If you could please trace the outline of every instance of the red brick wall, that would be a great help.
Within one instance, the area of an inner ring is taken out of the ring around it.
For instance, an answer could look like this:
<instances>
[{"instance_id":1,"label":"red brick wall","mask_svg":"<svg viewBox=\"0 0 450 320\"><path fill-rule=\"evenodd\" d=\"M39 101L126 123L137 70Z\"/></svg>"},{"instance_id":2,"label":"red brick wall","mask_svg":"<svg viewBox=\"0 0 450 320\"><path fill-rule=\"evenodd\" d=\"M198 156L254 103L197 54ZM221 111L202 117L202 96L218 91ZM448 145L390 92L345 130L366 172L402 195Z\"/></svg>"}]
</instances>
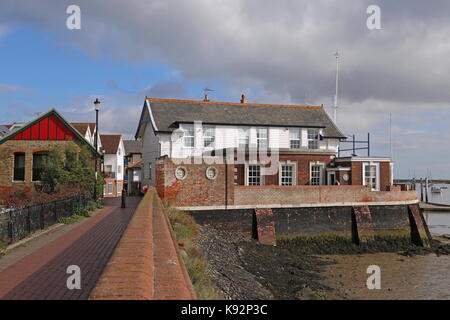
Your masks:
<instances>
[{"instance_id":1,"label":"red brick wall","mask_svg":"<svg viewBox=\"0 0 450 320\"><path fill-rule=\"evenodd\" d=\"M169 203L181 206L223 206L226 204L232 204L234 199L234 165L227 165L227 169L224 164L182 164L178 165L173 163L171 159L165 157L157 160L156 165L156 178L157 184L156 188L160 197L166 199ZM178 180L175 176L175 169L179 166L184 167L187 171L187 177L183 180ZM218 175L216 179L212 180L206 178L206 169L211 166L215 167L218 171ZM228 179L224 178L227 171ZM225 194L228 193L227 202Z\"/></svg>"},{"instance_id":2,"label":"red brick wall","mask_svg":"<svg viewBox=\"0 0 450 320\"><path fill-rule=\"evenodd\" d=\"M369 187L363 186L344 186L339 186L235 186L235 205L241 206L264 205L270 205L275 207L289 205L320 204L324 205L328 203L333 204L347 202L353 203L358 202L382 202L417 201L417 193L414 191L371 191Z\"/></svg>"},{"instance_id":3,"label":"red brick wall","mask_svg":"<svg viewBox=\"0 0 450 320\"><path fill-rule=\"evenodd\" d=\"M391 183L391 172L390 163L388 162L381 162L380 165L380 190L389 190Z\"/></svg>"},{"instance_id":4,"label":"red brick wall","mask_svg":"<svg viewBox=\"0 0 450 320\"><path fill-rule=\"evenodd\" d=\"M74 140L75 141L63 140L10 140L0 145L0 187L2 192L0 192L0 202L3 194L4 196L7 192L15 190L33 190L36 183L32 181L33 153L41 151L50 151L58 147L62 147L69 146L75 148L78 152L81 142ZM13 182L14 152L21 152L25 153L25 181L21 182Z\"/></svg>"}]
</instances>

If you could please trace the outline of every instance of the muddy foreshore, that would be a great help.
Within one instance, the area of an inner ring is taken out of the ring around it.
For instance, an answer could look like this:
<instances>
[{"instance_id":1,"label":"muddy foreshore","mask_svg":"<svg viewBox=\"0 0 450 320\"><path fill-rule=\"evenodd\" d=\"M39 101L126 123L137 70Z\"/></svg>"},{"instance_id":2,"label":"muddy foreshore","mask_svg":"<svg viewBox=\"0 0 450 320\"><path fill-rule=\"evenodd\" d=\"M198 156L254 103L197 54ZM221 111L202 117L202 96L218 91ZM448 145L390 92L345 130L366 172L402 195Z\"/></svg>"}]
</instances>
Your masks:
<instances>
[{"instance_id":1,"label":"muddy foreshore","mask_svg":"<svg viewBox=\"0 0 450 320\"><path fill-rule=\"evenodd\" d=\"M276 247L263 245L241 234L225 231L221 231L202 225L197 243L209 263L210 277L224 298L233 300L284 299L294 300L299 299L428 299L450 299L450 245L434 240L432 248L426 249L410 246L404 247L399 251L397 247L388 253L374 253L352 252L352 247L347 247L345 254L331 255L328 248L326 254L317 254L307 253L303 250L298 250L299 246L289 246L287 242ZM382 272L382 290L368 290L366 286L367 275L366 270L368 265L378 264Z\"/></svg>"}]
</instances>

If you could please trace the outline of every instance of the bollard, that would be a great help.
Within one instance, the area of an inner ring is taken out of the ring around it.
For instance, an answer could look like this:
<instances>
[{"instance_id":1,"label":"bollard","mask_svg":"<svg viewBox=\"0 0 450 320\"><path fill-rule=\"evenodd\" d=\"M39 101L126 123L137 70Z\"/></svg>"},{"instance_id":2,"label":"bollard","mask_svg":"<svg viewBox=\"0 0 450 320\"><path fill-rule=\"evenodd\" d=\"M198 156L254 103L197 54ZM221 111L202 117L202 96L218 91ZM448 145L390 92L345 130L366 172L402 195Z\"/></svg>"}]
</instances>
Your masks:
<instances>
[{"instance_id":1,"label":"bollard","mask_svg":"<svg viewBox=\"0 0 450 320\"><path fill-rule=\"evenodd\" d=\"M126 198L125 189L122 189L122 195L121 204L121 208L126 208Z\"/></svg>"}]
</instances>

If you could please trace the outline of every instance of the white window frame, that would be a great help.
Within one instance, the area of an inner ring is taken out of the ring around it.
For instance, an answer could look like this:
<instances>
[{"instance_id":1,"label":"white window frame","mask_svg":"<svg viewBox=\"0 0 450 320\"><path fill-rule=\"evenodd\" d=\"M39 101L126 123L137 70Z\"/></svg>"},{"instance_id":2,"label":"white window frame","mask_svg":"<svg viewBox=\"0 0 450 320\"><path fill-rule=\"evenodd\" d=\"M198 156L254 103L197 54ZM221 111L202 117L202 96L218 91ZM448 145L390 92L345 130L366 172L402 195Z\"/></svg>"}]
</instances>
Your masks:
<instances>
[{"instance_id":1,"label":"white window frame","mask_svg":"<svg viewBox=\"0 0 450 320\"><path fill-rule=\"evenodd\" d=\"M309 175L309 181L311 186L322 185L324 185L324 176L325 164L322 162L310 162ZM313 181L312 170L313 166L319 166L323 168L320 171L319 184L313 184L312 181Z\"/></svg>"},{"instance_id":2,"label":"white window frame","mask_svg":"<svg viewBox=\"0 0 450 320\"><path fill-rule=\"evenodd\" d=\"M299 128L290 128L289 131L289 145L290 149L300 149L302 146L302 130ZM294 141L298 141L298 147L292 147L292 142ZM295 139L292 138L292 134L295 132L297 132L298 137Z\"/></svg>"},{"instance_id":3,"label":"white window frame","mask_svg":"<svg viewBox=\"0 0 450 320\"><path fill-rule=\"evenodd\" d=\"M364 162L362 166L362 182L365 187L366 185L366 167L369 166L374 166L376 169L376 177L375 175L376 180L376 184L375 188L371 188L373 192L374 191L380 191L380 166L379 162Z\"/></svg>"},{"instance_id":4,"label":"white window frame","mask_svg":"<svg viewBox=\"0 0 450 320\"><path fill-rule=\"evenodd\" d=\"M257 148L268 149L269 145L269 129L266 127L260 127L256 128L256 136ZM263 129L266 133L266 137L264 138L259 137L259 133L260 129L262 131ZM266 145L260 147L260 141L265 141L266 143Z\"/></svg>"},{"instance_id":5,"label":"white window frame","mask_svg":"<svg viewBox=\"0 0 450 320\"><path fill-rule=\"evenodd\" d=\"M297 164L294 162L286 161L288 162L281 162L279 165L279 185L282 186L283 186L282 182L283 174L283 169L282 171L283 166L291 166L292 168L292 182L291 186L293 186L297 185ZM285 186L289 186L291 185L287 185Z\"/></svg>"},{"instance_id":6,"label":"white window frame","mask_svg":"<svg viewBox=\"0 0 450 320\"><path fill-rule=\"evenodd\" d=\"M113 194L113 183L109 182L108 184L107 182L107 194Z\"/></svg>"},{"instance_id":7,"label":"white window frame","mask_svg":"<svg viewBox=\"0 0 450 320\"><path fill-rule=\"evenodd\" d=\"M194 126L187 126L183 127L183 147L187 149L194 149L195 147L195 130ZM188 139L191 140L192 138L192 146L189 144L188 146L186 143ZM191 133L192 131L192 135L188 135L188 133Z\"/></svg>"},{"instance_id":8,"label":"white window frame","mask_svg":"<svg viewBox=\"0 0 450 320\"><path fill-rule=\"evenodd\" d=\"M260 182L259 186L265 185L264 184L264 180L263 167L261 164L257 163L253 163L249 164L246 164L245 167L245 185L248 186L257 186L259 185L250 184L250 175L249 173L250 167L255 166L259 166L260 178Z\"/></svg>"},{"instance_id":9,"label":"white window frame","mask_svg":"<svg viewBox=\"0 0 450 320\"><path fill-rule=\"evenodd\" d=\"M238 128L238 144L237 142L238 147L242 148L243 147L248 148L250 144L250 128Z\"/></svg>"},{"instance_id":10,"label":"white window frame","mask_svg":"<svg viewBox=\"0 0 450 320\"><path fill-rule=\"evenodd\" d=\"M202 128L203 146L203 148L208 149L213 149L215 148L216 136L216 131L215 127L211 126L206 126ZM211 142L209 146L206 146L205 144L207 140L211 140ZM207 132L211 132L212 130L212 135L206 135Z\"/></svg>"},{"instance_id":11,"label":"white window frame","mask_svg":"<svg viewBox=\"0 0 450 320\"><path fill-rule=\"evenodd\" d=\"M308 128L307 131L307 137L308 149L312 150L316 150L319 149L320 135L320 130L318 129L312 128ZM312 131L317 132L317 136L314 138L310 138L310 132ZM317 148L312 148L310 147L310 143L312 143L315 142L317 143Z\"/></svg>"}]
</instances>

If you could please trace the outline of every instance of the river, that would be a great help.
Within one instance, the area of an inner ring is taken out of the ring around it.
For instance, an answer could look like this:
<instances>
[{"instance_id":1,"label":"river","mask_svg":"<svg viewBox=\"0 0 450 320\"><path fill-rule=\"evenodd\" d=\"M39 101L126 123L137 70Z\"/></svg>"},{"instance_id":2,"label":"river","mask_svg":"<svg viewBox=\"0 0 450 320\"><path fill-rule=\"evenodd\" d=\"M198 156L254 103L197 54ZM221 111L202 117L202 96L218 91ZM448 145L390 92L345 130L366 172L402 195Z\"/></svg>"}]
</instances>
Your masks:
<instances>
[{"instance_id":1,"label":"river","mask_svg":"<svg viewBox=\"0 0 450 320\"><path fill-rule=\"evenodd\" d=\"M321 255L323 259L335 262L325 268L325 278L324 283L328 286L337 290L341 294L337 299L349 299L376 300L381 299L396 300L400 299L413 300L433 300L437 299L450 300L450 255L439 256L432 254L409 257L400 255L396 253L376 253L374 254L348 255ZM450 235L450 212L434 212L423 212L432 236L443 235ZM381 273L381 290L368 290L366 282L368 277L367 268L372 265L380 266ZM435 185L449 187L439 194L429 192L429 202L433 203L450 205L450 185ZM418 191L420 200L420 186Z\"/></svg>"},{"instance_id":2,"label":"river","mask_svg":"<svg viewBox=\"0 0 450 320\"><path fill-rule=\"evenodd\" d=\"M434 212L425 212L424 215L428 225L431 233L437 235L450 235L450 212ZM449 188L443 190L442 193L432 193L429 189L429 202L434 203L450 205L450 185L437 184L434 186L443 186ZM420 200L420 185L418 183L417 187Z\"/></svg>"}]
</instances>

